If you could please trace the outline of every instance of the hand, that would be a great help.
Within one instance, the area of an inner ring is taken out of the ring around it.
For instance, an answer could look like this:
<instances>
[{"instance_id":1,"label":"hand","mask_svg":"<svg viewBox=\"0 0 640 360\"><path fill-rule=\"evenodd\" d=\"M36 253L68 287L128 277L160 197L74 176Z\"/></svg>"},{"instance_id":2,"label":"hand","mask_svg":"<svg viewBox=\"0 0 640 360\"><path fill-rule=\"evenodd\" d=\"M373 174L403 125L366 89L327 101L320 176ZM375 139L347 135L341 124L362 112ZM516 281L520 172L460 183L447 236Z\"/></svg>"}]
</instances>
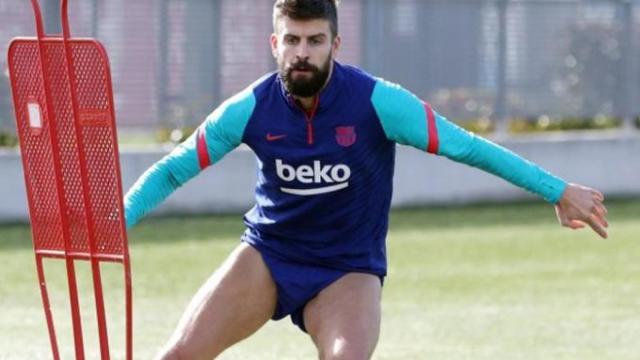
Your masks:
<instances>
[{"instance_id":1,"label":"hand","mask_svg":"<svg viewBox=\"0 0 640 360\"><path fill-rule=\"evenodd\" d=\"M607 238L607 231L608 223L606 219L607 211L606 207L603 205L604 197L602 193L594 189L577 184L570 183L567 186L560 200L555 206L557 217L561 225L573 229L578 229L583 228L588 225L603 238Z\"/></svg>"}]
</instances>

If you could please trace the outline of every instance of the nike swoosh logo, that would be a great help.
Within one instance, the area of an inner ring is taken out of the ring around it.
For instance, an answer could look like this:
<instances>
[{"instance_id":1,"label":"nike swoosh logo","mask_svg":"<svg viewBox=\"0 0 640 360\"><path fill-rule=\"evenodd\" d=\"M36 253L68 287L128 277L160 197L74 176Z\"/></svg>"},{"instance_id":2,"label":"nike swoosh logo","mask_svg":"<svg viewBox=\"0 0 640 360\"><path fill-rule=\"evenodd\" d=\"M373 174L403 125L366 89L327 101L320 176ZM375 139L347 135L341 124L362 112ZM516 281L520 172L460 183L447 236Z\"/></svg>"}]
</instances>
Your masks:
<instances>
[{"instance_id":1,"label":"nike swoosh logo","mask_svg":"<svg viewBox=\"0 0 640 360\"><path fill-rule=\"evenodd\" d=\"M270 133L269 132L266 136L266 140L269 141L275 141L286 137L287 136L286 134L280 135L273 135Z\"/></svg>"}]
</instances>

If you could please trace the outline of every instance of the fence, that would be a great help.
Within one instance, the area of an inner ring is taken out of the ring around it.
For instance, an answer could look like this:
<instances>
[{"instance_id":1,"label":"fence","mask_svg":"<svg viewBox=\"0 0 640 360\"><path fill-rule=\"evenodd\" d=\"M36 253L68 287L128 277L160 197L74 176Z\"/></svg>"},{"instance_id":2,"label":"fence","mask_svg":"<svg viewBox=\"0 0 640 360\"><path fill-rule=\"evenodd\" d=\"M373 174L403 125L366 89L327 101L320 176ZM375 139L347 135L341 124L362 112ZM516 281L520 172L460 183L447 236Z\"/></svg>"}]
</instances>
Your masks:
<instances>
[{"instance_id":1,"label":"fence","mask_svg":"<svg viewBox=\"0 0 640 360\"><path fill-rule=\"evenodd\" d=\"M442 113L454 120L536 118L544 114L551 116L592 117L598 114L625 119L628 125L640 112L640 1L602 0L582 1L560 0L342 0L340 7L340 29L343 39L340 61L358 65L375 74L401 84L432 103ZM69 7L74 36L94 36L105 44L111 60L119 127L148 127L195 125L221 101L275 67L268 44L273 0L82 0L72 0ZM35 34L29 1L0 0L0 52L5 54L10 37ZM0 77L0 129L14 129L6 75ZM57 0L42 0L49 32L57 32ZM5 56L0 58L0 69L6 69Z\"/></svg>"}]
</instances>

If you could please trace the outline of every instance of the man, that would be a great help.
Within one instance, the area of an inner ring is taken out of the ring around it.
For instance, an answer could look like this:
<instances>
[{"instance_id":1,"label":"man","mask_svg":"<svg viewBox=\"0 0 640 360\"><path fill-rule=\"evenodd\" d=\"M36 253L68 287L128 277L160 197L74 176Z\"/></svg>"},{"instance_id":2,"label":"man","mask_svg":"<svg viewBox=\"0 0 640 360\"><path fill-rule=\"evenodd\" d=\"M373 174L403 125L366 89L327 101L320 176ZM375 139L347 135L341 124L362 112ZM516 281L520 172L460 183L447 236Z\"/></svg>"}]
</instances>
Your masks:
<instances>
[{"instance_id":1,"label":"man","mask_svg":"<svg viewBox=\"0 0 640 360\"><path fill-rule=\"evenodd\" d=\"M395 143L401 143L483 169L537 194L554 204L561 224L575 229L588 225L602 237L607 237L606 210L601 192L578 185L569 184L499 146L463 130L433 111L430 106L399 86L373 77L358 69L334 62L340 45L335 0L277 0L274 6L274 33L271 37L272 50L279 70L266 76L219 106L190 138L146 172L127 194L125 202L127 223L130 227L177 188L240 144L246 143L257 155L259 171L255 193L256 205L245 216L246 230L238 247L197 293L185 312L173 336L160 355L161 359L210 359L257 330L271 318L279 319L289 315L294 323L310 335L322 359L365 359L371 357L377 342L380 328L380 295L386 268L385 240L391 198Z\"/></svg>"}]
</instances>

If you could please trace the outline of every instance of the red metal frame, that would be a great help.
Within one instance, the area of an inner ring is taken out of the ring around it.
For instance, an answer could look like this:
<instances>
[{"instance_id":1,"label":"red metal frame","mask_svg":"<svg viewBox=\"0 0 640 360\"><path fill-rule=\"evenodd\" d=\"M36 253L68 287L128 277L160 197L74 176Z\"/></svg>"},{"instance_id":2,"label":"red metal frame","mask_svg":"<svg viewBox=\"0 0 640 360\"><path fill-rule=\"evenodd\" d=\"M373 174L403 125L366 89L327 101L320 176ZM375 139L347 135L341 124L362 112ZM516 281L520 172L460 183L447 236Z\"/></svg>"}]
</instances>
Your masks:
<instances>
[{"instance_id":1,"label":"red metal frame","mask_svg":"<svg viewBox=\"0 0 640 360\"><path fill-rule=\"evenodd\" d=\"M88 260L91 264L101 358L110 359L109 344L100 267L100 261L123 263L124 273L126 332L126 359L132 359L132 288L128 245L122 200L123 196L115 122L115 114L109 65L106 51L97 40L71 38L68 19L67 0L61 2L61 19L63 32L61 36L49 36L45 34L38 0L31 0L35 18L37 38L15 38L9 47L8 62L30 213L37 273L54 360L60 358L43 266L43 258L64 259L66 266L76 359L84 359L84 345L74 262L78 260ZM42 110L41 128L30 127L29 112L25 110L30 103L37 103Z\"/></svg>"}]
</instances>

